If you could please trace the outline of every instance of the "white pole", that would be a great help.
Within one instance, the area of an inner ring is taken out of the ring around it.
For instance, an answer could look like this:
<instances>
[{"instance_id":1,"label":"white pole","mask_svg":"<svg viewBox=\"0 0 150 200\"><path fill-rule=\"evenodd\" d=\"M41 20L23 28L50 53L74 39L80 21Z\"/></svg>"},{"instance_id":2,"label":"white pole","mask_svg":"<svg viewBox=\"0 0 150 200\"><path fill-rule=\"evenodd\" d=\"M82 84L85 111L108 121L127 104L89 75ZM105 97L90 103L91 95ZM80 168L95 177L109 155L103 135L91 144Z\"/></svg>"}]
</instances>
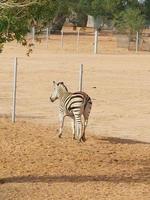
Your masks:
<instances>
[{"instance_id":1,"label":"white pole","mask_svg":"<svg viewBox=\"0 0 150 200\"><path fill-rule=\"evenodd\" d=\"M98 31L99 30L95 29L95 33L94 42L94 54L97 54L98 48Z\"/></svg>"},{"instance_id":2,"label":"white pole","mask_svg":"<svg viewBox=\"0 0 150 200\"><path fill-rule=\"evenodd\" d=\"M63 48L63 44L64 32L62 28L61 33L61 48Z\"/></svg>"},{"instance_id":3,"label":"white pole","mask_svg":"<svg viewBox=\"0 0 150 200\"><path fill-rule=\"evenodd\" d=\"M77 34L77 52L79 52L79 45L80 33L80 29L79 27Z\"/></svg>"},{"instance_id":4,"label":"white pole","mask_svg":"<svg viewBox=\"0 0 150 200\"><path fill-rule=\"evenodd\" d=\"M32 30L32 42L34 45L35 41L35 27L33 25Z\"/></svg>"},{"instance_id":5,"label":"white pole","mask_svg":"<svg viewBox=\"0 0 150 200\"><path fill-rule=\"evenodd\" d=\"M49 27L49 38L50 40L51 32L51 27Z\"/></svg>"},{"instance_id":6,"label":"white pole","mask_svg":"<svg viewBox=\"0 0 150 200\"><path fill-rule=\"evenodd\" d=\"M83 87L83 64L81 64L80 67L79 82L79 91L82 91Z\"/></svg>"},{"instance_id":7,"label":"white pole","mask_svg":"<svg viewBox=\"0 0 150 200\"><path fill-rule=\"evenodd\" d=\"M46 48L48 48L48 44L49 34L49 28L46 28Z\"/></svg>"},{"instance_id":8,"label":"white pole","mask_svg":"<svg viewBox=\"0 0 150 200\"><path fill-rule=\"evenodd\" d=\"M15 123L16 113L16 92L17 78L17 57L15 57L14 62L14 70L13 85L13 100L12 104L13 102L12 109L12 122Z\"/></svg>"},{"instance_id":9,"label":"white pole","mask_svg":"<svg viewBox=\"0 0 150 200\"><path fill-rule=\"evenodd\" d=\"M137 30L136 37L136 54L138 52L139 40L139 32Z\"/></svg>"}]
</instances>

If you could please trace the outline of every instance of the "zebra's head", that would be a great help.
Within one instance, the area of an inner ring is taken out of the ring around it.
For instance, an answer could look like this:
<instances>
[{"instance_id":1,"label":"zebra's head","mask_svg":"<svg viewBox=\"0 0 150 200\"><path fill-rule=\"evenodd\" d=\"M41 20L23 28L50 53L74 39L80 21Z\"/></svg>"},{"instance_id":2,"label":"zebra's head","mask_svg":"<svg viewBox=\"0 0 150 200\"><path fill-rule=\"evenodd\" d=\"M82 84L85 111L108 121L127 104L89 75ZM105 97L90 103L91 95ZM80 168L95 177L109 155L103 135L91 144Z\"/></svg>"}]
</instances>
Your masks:
<instances>
[{"instance_id":1,"label":"zebra's head","mask_svg":"<svg viewBox=\"0 0 150 200\"><path fill-rule=\"evenodd\" d=\"M53 102L59 98L60 98L60 96L64 94L66 92L68 92L68 90L66 86L65 86L63 82L58 82L57 84L54 80L53 82L53 86L52 93L50 99L51 102Z\"/></svg>"}]
</instances>

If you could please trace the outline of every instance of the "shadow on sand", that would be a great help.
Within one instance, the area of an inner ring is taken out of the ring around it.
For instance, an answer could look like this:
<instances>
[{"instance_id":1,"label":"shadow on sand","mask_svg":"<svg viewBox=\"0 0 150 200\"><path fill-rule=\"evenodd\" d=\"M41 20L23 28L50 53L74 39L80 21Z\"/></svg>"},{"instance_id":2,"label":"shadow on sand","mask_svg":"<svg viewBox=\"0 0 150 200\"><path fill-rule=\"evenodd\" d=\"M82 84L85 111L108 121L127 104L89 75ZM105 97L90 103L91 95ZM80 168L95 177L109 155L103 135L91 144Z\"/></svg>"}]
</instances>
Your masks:
<instances>
[{"instance_id":1,"label":"shadow on sand","mask_svg":"<svg viewBox=\"0 0 150 200\"><path fill-rule=\"evenodd\" d=\"M37 182L46 183L60 183L64 182L75 183L94 182L104 182L123 183L145 183L150 184L150 168L145 168L140 172L132 176L128 176L125 174L121 175L117 175L109 176L105 175L91 176L92 175L86 176L69 175L59 176L52 176L54 175L46 176L31 176L33 175L25 176L17 176L0 179L0 184L15 183L39 183Z\"/></svg>"},{"instance_id":2,"label":"shadow on sand","mask_svg":"<svg viewBox=\"0 0 150 200\"><path fill-rule=\"evenodd\" d=\"M131 139L125 139L114 137L103 137L99 139L103 141L108 141L112 144L120 144L118 143L123 144L150 144L149 142L139 141Z\"/></svg>"}]
</instances>

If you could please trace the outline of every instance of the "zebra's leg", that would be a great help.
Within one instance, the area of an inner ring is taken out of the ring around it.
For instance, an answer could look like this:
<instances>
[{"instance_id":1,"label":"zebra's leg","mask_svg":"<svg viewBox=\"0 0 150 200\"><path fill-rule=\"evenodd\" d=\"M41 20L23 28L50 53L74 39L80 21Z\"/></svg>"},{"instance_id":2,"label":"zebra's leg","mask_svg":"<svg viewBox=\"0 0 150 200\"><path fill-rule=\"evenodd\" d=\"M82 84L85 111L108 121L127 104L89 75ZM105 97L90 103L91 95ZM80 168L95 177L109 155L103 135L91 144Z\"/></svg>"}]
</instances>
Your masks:
<instances>
[{"instance_id":1,"label":"zebra's leg","mask_svg":"<svg viewBox=\"0 0 150 200\"><path fill-rule=\"evenodd\" d=\"M84 118L83 130L82 141L85 142L86 141L85 132L88 122L88 119L85 119L85 116Z\"/></svg>"},{"instance_id":2,"label":"zebra's leg","mask_svg":"<svg viewBox=\"0 0 150 200\"><path fill-rule=\"evenodd\" d=\"M60 121L60 124L59 133L58 137L61 138L63 130L64 124L64 118L65 118L61 113L59 117Z\"/></svg>"},{"instance_id":3,"label":"zebra's leg","mask_svg":"<svg viewBox=\"0 0 150 200\"><path fill-rule=\"evenodd\" d=\"M73 140L76 139L75 136L76 132L76 128L75 119L76 118L72 117L72 125L73 137L72 138Z\"/></svg>"},{"instance_id":4,"label":"zebra's leg","mask_svg":"<svg viewBox=\"0 0 150 200\"><path fill-rule=\"evenodd\" d=\"M81 116L80 114L76 115L75 116L76 129L78 141L81 142L82 141L83 131L82 123Z\"/></svg>"},{"instance_id":5,"label":"zebra's leg","mask_svg":"<svg viewBox=\"0 0 150 200\"><path fill-rule=\"evenodd\" d=\"M87 104L83 113L84 121L84 127L82 140L85 141L86 141L85 135L85 131L88 124L88 120L90 113L92 105L91 99L90 98Z\"/></svg>"}]
</instances>

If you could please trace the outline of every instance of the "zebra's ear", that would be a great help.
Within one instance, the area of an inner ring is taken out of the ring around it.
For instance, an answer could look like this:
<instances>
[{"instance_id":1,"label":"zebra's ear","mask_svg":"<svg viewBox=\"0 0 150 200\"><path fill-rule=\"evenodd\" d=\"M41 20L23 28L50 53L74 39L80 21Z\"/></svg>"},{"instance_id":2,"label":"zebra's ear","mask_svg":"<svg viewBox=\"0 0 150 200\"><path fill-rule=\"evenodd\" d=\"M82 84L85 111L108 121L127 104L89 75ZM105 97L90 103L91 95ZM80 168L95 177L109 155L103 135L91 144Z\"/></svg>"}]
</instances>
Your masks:
<instances>
[{"instance_id":1,"label":"zebra's ear","mask_svg":"<svg viewBox=\"0 0 150 200\"><path fill-rule=\"evenodd\" d=\"M56 84L55 80L54 82L53 80L53 84Z\"/></svg>"},{"instance_id":2,"label":"zebra's ear","mask_svg":"<svg viewBox=\"0 0 150 200\"><path fill-rule=\"evenodd\" d=\"M63 85L65 84L62 82L58 82L57 84L58 86L62 84Z\"/></svg>"}]
</instances>

